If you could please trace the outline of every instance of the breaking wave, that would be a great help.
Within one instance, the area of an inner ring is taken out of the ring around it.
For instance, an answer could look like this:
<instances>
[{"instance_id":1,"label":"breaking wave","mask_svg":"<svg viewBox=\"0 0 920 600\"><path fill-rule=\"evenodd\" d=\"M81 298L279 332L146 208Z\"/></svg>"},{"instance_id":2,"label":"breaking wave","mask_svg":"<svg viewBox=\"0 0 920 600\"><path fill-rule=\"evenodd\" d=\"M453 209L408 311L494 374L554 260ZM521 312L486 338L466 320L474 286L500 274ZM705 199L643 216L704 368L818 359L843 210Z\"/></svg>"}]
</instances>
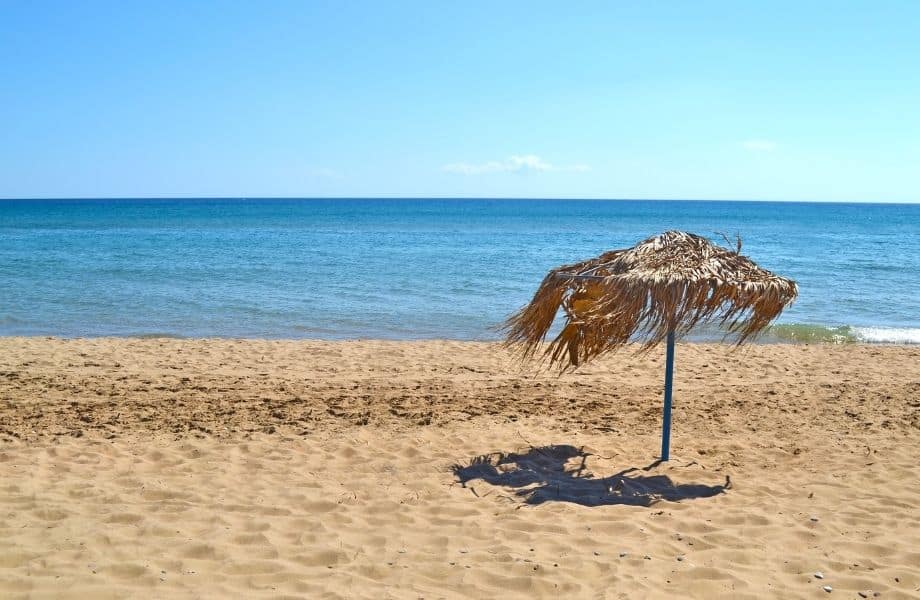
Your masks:
<instances>
[{"instance_id":1,"label":"breaking wave","mask_svg":"<svg viewBox=\"0 0 920 600\"><path fill-rule=\"evenodd\" d=\"M920 328L872 327L849 326L845 325L833 327L829 326L806 324L781 324L772 326L765 334L763 340L768 342L771 338L776 341L806 343L826 343L841 344L857 342L868 343L911 344L920 344Z\"/></svg>"}]
</instances>

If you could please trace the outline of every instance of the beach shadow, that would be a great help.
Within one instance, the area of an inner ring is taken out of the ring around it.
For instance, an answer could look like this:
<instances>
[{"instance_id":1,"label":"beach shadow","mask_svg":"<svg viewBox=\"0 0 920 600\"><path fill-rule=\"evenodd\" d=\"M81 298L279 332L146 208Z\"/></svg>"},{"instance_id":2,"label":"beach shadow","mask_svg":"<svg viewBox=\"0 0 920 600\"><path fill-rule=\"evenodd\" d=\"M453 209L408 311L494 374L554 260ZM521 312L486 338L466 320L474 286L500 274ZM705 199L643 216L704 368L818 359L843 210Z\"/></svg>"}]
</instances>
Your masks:
<instances>
[{"instance_id":1,"label":"beach shadow","mask_svg":"<svg viewBox=\"0 0 920 600\"><path fill-rule=\"evenodd\" d=\"M467 465L454 465L452 471L465 488L468 482L479 479L491 485L509 488L527 503L535 505L547 502L569 502L587 506L621 505L650 506L661 500L675 501L716 496L731 488L730 480L727 476L724 484L714 486L699 484L676 484L666 475L642 475L660 465L660 460L641 468L632 467L603 478L596 478L586 469L586 460L591 454L570 445L553 445L532 448L525 453L494 453L476 457Z\"/></svg>"}]
</instances>

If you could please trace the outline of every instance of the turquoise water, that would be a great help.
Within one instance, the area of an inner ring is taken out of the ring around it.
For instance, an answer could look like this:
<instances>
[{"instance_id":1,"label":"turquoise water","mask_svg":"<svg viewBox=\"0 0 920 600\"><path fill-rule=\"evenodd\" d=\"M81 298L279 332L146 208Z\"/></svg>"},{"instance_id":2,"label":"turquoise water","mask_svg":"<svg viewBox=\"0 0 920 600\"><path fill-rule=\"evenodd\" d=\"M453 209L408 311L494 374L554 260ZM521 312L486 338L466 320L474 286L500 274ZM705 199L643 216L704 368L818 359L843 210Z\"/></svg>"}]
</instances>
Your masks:
<instances>
[{"instance_id":1,"label":"turquoise water","mask_svg":"<svg viewBox=\"0 0 920 600\"><path fill-rule=\"evenodd\" d=\"M741 233L745 253L763 266L799 281L800 297L766 339L920 343L920 205L651 201L455 200L208 200L118 200L0 201L0 335L117 336L163 335L292 338L495 339L494 326L529 300L547 269L630 244L673 227L721 240L716 232Z\"/></svg>"}]
</instances>

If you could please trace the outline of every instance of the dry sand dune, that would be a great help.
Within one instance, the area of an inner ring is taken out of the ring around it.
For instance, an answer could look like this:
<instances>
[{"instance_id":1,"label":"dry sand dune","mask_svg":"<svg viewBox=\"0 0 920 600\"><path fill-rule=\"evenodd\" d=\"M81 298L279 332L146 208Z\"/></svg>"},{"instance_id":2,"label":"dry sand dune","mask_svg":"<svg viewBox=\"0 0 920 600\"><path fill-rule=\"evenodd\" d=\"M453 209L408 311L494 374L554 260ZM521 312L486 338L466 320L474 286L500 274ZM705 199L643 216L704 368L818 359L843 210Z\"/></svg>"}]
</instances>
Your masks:
<instances>
[{"instance_id":1,"label":"dry sand dune","mask_svg":"<svg viewBox=\"0 0 920 600\"><path fill-rule=\"evenodd\" d=\"M659 440L662 357L617 354L564 377L522 370L494 345L456 342L284 342L213 340L70 340L0 338L0 594L4 597L162 597L458 598L819 597L857 597L920 598L920 348L872 346L757 346L734 352L716 345L679 345L671 463L654 465Z\"/></svg>"}]
</instances>

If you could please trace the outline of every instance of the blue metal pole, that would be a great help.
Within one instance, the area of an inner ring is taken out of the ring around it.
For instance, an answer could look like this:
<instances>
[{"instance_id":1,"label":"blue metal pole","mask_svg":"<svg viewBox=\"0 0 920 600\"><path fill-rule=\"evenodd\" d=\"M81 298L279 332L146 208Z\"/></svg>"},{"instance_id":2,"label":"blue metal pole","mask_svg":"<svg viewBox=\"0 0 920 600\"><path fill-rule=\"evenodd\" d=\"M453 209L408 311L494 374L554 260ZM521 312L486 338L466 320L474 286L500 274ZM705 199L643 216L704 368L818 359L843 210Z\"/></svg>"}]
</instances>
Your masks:
<instances>
[{"instance_id":1,"label":"blue metal pole","mask_svg":"<svg viewBox=\"0 0 920 600\"><path fill-rule=\"evenodd\" d=\"M661 461L669 461L669 455L671 418L672 396L673 363L674 359L674 333L672 329L667 336L666 363L665 377L664 398Z\"/></svg>"}]
</instances>

